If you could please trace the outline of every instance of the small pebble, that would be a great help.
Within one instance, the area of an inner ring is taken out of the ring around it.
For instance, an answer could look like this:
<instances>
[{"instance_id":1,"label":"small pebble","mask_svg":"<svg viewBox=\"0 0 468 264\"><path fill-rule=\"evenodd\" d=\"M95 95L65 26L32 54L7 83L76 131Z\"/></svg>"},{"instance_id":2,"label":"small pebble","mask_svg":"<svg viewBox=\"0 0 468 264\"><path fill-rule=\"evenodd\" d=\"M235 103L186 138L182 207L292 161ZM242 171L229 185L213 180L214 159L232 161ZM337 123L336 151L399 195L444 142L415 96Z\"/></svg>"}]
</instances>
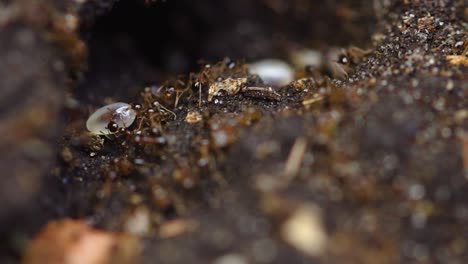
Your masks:
<instances>
[{"instance_id":1,"label":"small pebble","mask_svg":"<svg viewBox=\"0 0 468 264\"><path fill-rule=\"evenodd\" d=\"M325 251L327 244L327 235L324 229L319 211L315 206L303 205L294 212L289 219L286 220L281 229L281 236L286 242L298 250L310 256L319 256Z\"/></svg>"}]
</instances>

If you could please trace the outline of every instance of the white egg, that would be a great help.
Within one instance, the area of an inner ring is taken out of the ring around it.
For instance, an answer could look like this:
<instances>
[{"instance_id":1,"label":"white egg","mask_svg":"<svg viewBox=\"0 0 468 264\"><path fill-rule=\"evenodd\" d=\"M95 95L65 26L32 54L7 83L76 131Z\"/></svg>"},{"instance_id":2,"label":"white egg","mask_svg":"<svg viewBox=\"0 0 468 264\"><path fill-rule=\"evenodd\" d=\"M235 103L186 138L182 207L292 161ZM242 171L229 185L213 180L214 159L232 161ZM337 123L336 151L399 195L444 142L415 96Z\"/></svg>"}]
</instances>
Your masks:
<instances>
[{"instance_id":1,"label":"white egg","mask_svg":"<svg viewBox=\"0 0 468 264\"><path fill-rule=\"evenodd\" d=\"M110 104L96 110L88 119L86 123L87 129L92 133L100 135L112 134L114 132L119 128L124 128L128 127L132 125L136 118L136 112L130 105L126 103L119 102L117 103ZM112 122L116 126L110 129L108 126Z\"/></svg>"},{"instance_id":2,"label":"white egg","mask_svg":"<svg viewBox=\"0 0 468 264\"><path fill-rule=\"evenodd\" d=\"M259 75L261 79L265 82L265 84L278 87L283 86L288 84L294 80L294 71L291 66L283 61L276 59L267 59L259 61L250 64L249 69L251 73Z\"/></svg>"},{"instance_id":3,"label":"white egg","mask_svg":"<svg viewBox=\"0 0 468 264\"><path fill-rule=\"evenodd\" d=\"M295 67L300 68L304 68L308 66L312 67L313 68L317 68L321 66L323 62L323 56L321 52L316 50L308 49L303 49L299 50L296 50L290 53L291 60Z\"/></svg>"}]
</instances>

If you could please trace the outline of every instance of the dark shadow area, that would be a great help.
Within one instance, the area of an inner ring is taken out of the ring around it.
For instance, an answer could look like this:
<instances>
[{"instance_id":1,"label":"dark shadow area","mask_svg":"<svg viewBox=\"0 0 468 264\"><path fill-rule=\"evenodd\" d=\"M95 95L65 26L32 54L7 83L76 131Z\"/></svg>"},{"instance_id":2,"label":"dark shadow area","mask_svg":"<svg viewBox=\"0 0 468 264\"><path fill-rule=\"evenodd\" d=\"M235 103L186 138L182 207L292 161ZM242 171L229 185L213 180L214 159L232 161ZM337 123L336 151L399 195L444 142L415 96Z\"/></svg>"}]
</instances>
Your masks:
<instances>
[{"instance_id":1,"label":"dark shadow area","mask_svg":"<svg viewBox=\"0 0 468 264\"><path fill-rule=\"evenodd\" d=\"M183 0L160 2L148 5L138 1L124 1L116 2L109 12L98 18L94 23L82 26L82 36L87 39L89 50L89 68L78 90L79 97L83 100L98 103L105 97L111 97L117 100L132 97L141 89L141 85L164 80L169 72L172 76L196 70L201 61L213 62L226 57L251 60L268 57L286 58L290 49L301 48L327 49L331 46L347 46L351 44L362 44L368 42L374 23L368 23L373 20L373 9L366 4L353 1L327 1L319 3L312 1L251 1L247 0L231 1L204 0L200 1Z\"/></svg>"}]
</instances>

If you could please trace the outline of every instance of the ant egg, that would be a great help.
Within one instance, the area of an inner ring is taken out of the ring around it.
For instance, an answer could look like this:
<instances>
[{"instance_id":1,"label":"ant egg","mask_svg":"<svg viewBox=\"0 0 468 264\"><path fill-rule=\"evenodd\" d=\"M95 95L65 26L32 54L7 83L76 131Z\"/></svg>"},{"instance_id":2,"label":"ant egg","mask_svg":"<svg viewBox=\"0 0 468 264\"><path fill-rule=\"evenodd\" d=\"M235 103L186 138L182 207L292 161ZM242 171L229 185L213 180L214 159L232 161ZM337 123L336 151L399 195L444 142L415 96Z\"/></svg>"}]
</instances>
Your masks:
<instances>
[{"instance_id":1,"label":"ant egg","mask_svg":"<svg viewBox=\"0 0 468 264\"><path fill-rule=\"evenodd\" d=\"M295 50L290 53L291 60L295 67L299 69L303 69L307 67L313 69L318 68L322 65L324 60L323 55L320 51L309 49L301 49L299 50Z\"/></svg>"},{"instance_id":2,"label":"ant egg","mask_svg":"<svg viewBox=\"0 0 468 264\"><path fill-rule=\"evenodd\" d=\"M266 59L251 64L249 67L250 72L253 74L257 74L267 85L280 87L288 84L294 80L294 71L289 64L280 60L274 59Z\"/></svg>"},{"instance_id":3,"label":"ant egg","mask_svg":"<svg viewBox=\"0 0 468 264\"><path fill-rule=\"evenodd\" d=\"M119 102L104 106L95 111L88 119L86 123L87 129L92 133L100 135L112 134L118 130L118 128L126 128L130 126L135 121L136 117L136 111L132 107L132 106L126 103Z\"/></svg>"}]
</instances>

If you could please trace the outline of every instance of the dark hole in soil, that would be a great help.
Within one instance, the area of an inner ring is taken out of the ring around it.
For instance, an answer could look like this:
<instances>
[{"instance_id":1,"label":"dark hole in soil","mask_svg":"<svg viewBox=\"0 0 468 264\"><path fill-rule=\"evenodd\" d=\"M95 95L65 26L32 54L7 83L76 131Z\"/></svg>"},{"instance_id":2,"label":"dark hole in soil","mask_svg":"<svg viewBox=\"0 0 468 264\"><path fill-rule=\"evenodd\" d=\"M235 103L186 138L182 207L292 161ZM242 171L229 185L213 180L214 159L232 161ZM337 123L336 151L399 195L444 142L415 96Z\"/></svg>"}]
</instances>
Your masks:
<instances>
[{"instance_id":1,"label":"dark hole in soil","mask_svg":"<svg viewBox=\"0 0 468 264\"><path fill-rule=\"evenodd\" d=\"M281 5L275 5L273 1L256 1L244 0L230 1L208 0L175 0L145 5L143 1L123 0L117 2L108 12L97 18L92 25L83 26L82 33L88 43L89 51L89 68L77 92L80 99L99 105L104 97L110 97L116 100L127 100L136 94L144 84L157 83L165 79L168 74L183 74L196 69L202 60L212 62L228 56L234 59L244 59L251 60L268 57L286 58L290 49L306 47L324 50L330 46L342 46L365 43L368 39L372 29L373 11L365 2L348 1L317 3L313 1L302 1L300 5L294 1L283 1Z\"/></svg>"}]
</instances>

